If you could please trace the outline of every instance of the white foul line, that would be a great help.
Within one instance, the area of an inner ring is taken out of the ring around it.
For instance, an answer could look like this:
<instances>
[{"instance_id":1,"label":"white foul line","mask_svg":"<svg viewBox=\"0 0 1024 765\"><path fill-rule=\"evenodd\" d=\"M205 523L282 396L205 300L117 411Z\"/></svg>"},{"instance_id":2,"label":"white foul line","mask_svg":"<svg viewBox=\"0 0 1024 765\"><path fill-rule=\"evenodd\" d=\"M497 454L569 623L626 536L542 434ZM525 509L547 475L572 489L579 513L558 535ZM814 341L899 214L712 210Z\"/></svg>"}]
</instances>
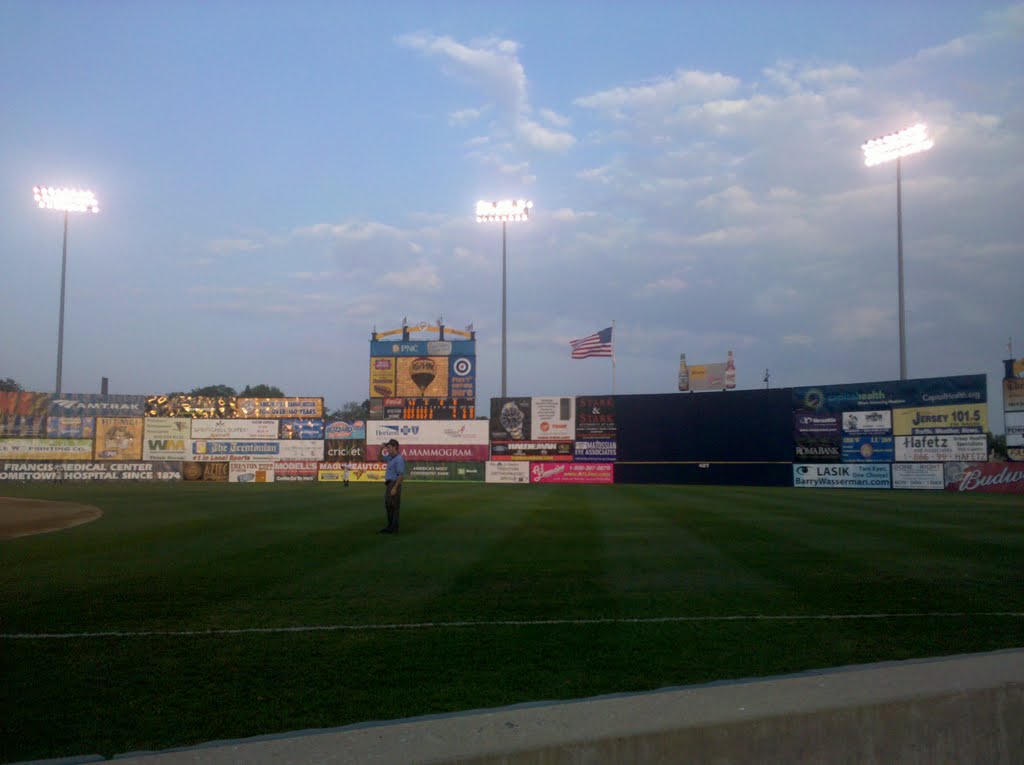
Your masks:
<instances>
[{"instance_id":1,"label":"white foul line","mask_svg":"<svg viewBox=\"0 0 1024 765\"><path fill-rule=\"evenodd\" d=\"M338 625L312 625L281 627L221 628L173 630L107 631L58 633L0 633L0 639L13 640L34 640L151 637L178 637L321 632L345 632L485 627L552 626L565 626L707 622L868 620L932 618L1023 618L1024 612L912 612L906 613L830 614L803 614L773 615L769 614L639 617L575 619L462 621L449 621Z\"/></svg>"}]
</instances>

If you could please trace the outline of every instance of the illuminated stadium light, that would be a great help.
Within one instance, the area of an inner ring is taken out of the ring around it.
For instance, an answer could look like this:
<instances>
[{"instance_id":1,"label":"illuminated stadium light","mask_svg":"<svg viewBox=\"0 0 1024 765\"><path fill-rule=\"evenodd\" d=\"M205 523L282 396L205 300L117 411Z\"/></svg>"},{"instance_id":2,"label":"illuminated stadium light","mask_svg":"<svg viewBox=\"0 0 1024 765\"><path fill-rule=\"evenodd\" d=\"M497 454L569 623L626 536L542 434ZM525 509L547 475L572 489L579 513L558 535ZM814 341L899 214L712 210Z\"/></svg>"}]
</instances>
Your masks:
<instances>
[{"instance_id":1,"label":"illuminated stadium light","mask_svg":"<svg viewBox=\"0 0 1024 765\"><path fill-rule=\"evenodd\" d=\"M862 146L865 165L870 167L896 159L897 199L897 240L898 298L899 349L900 379L907 380L906 336L905 315L903 250L902 221L901 162L903 157L926 151L934 147L934 141L929 137L926 125L921 122L906 129L865 142Z\"/></svg>"},{"instance_id":2,"label":"illuminated stadium light","mask_svg":"<svg viewBox=\"0 0 1024 765\"><path fill-rule=\"evenodd\" d=\"M66 188L41 187L37 186L33 188L35 199L39 207L45 209L53 209L68 212L88 212L99 213L99 208L97 198L91 190L83 190Z\"/></svg>"},{"instance_id":3,"label":"illuminated stadium light","mask_svg":"<svg viewBox=\"0 0 1024 765\"><path fill-rule=\"evenodd\" d=\"M478 201L476 205L476 222L502 222L502 343L501 398L507 397L507 229L507 222L524 221L529 219L530 210L533 206L533 202L528 200L501 200L492 202Z\"/></svg>"},{"instance_id":4,"label":"illuminated stadium light","mask_svg":"<svg viewBox=\"0 0 1024 765\"><path fill-rule=\"evenodd\" d=\"M503 200L494 202L478 201L476 207L477 222L516 221L523 221L528 220L529 212L533 205L532 201L524 200Z\"/></svg>"},{"instance_id":5,"label":"illuminated stadium light","mask_svg":"<svg viewBox=\"0 0 1024 765\"><path fill-rule=\"evenodd\" d=\"M895 133L867 141L862 146L866 166L873 166L905 156L929 150L934 146L934 142L928 135L926 125L920 123L911 127Z\"/></svg>"},{"instance_id":6,"label":"illuminated stadium light","mask_svg":"<svg viewBox=\"0 0 1024 765\"><path fill-rule=\"evenodd\" d=\"M62 393L62 367L67 260L68 222L70 212L86 212L99 213L99 206L95 194L89 190L40 186L33 187L35 201L39 208L57 210L64 213L64 224L58 338L56 380L55 389L58 396Z\"/></svg>"}]
</instances>

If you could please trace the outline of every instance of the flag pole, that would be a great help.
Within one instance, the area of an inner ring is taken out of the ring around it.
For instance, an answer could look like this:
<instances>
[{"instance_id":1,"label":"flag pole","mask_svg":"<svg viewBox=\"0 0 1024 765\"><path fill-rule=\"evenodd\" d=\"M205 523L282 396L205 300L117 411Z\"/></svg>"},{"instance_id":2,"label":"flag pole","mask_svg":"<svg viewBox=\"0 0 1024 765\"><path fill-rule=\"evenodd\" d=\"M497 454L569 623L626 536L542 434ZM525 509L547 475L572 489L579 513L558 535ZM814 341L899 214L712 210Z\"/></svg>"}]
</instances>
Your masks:
<instances>
[{"instance_id":1,"label":"flag pole","mask_svg":"<svg viewBox=\"0 0 1024 765\"><path fill-rule=\"evenodd\" d=\"M612 338L611 336L612 344L612 380L613 384L612 395L615 396L616 384L616 370L615 347L615 321L612 319Z\"/></svg>"}]
</instances>

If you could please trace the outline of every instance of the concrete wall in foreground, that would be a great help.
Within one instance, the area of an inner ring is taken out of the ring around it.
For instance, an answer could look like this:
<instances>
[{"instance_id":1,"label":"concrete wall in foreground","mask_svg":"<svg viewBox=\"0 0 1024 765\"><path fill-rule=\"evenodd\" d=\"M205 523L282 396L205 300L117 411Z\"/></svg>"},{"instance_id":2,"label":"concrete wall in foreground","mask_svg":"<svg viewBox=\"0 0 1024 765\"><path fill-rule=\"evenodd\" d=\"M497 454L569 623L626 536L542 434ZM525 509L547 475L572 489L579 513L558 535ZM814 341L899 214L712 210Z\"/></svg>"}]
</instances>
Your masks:
<instances>
[{"instance_id":1,"label":"concrete wall in foreground","mask_svg":"<svg viewBox=\"0 0 1024 765\"><path fill-rule=\"evenodd\" d=\"M268 738L216 743L205 747L119 759L123 765L177 765L187 763L458 763L462 765L573 765L615 763L715 763L719 765L746 763L922 763L1024 763L1024 649L985 654L861 666L769 679L725 683L563 703L538 704Z\"/></svg>"}]
</instances>

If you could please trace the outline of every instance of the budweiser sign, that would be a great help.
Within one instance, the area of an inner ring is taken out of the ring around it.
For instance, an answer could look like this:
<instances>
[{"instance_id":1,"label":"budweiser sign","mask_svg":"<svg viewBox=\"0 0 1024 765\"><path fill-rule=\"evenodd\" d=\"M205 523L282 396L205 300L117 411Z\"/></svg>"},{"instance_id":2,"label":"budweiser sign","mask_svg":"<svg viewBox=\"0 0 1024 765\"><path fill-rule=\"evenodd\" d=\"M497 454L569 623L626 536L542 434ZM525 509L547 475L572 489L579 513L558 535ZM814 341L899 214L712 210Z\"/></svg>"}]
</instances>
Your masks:
<instances>
[{"instance_id":1,"label":"budweiser sign","mask_svg":"<svg viewBox=\"0 0 1024 765\"><path fill-rule=\"evenodd\" d=\"M947 463L946 468L945 484L947 491L974 492L1024 493L1024 467L1007 463Z\"/></svg>"}]
</instances>

